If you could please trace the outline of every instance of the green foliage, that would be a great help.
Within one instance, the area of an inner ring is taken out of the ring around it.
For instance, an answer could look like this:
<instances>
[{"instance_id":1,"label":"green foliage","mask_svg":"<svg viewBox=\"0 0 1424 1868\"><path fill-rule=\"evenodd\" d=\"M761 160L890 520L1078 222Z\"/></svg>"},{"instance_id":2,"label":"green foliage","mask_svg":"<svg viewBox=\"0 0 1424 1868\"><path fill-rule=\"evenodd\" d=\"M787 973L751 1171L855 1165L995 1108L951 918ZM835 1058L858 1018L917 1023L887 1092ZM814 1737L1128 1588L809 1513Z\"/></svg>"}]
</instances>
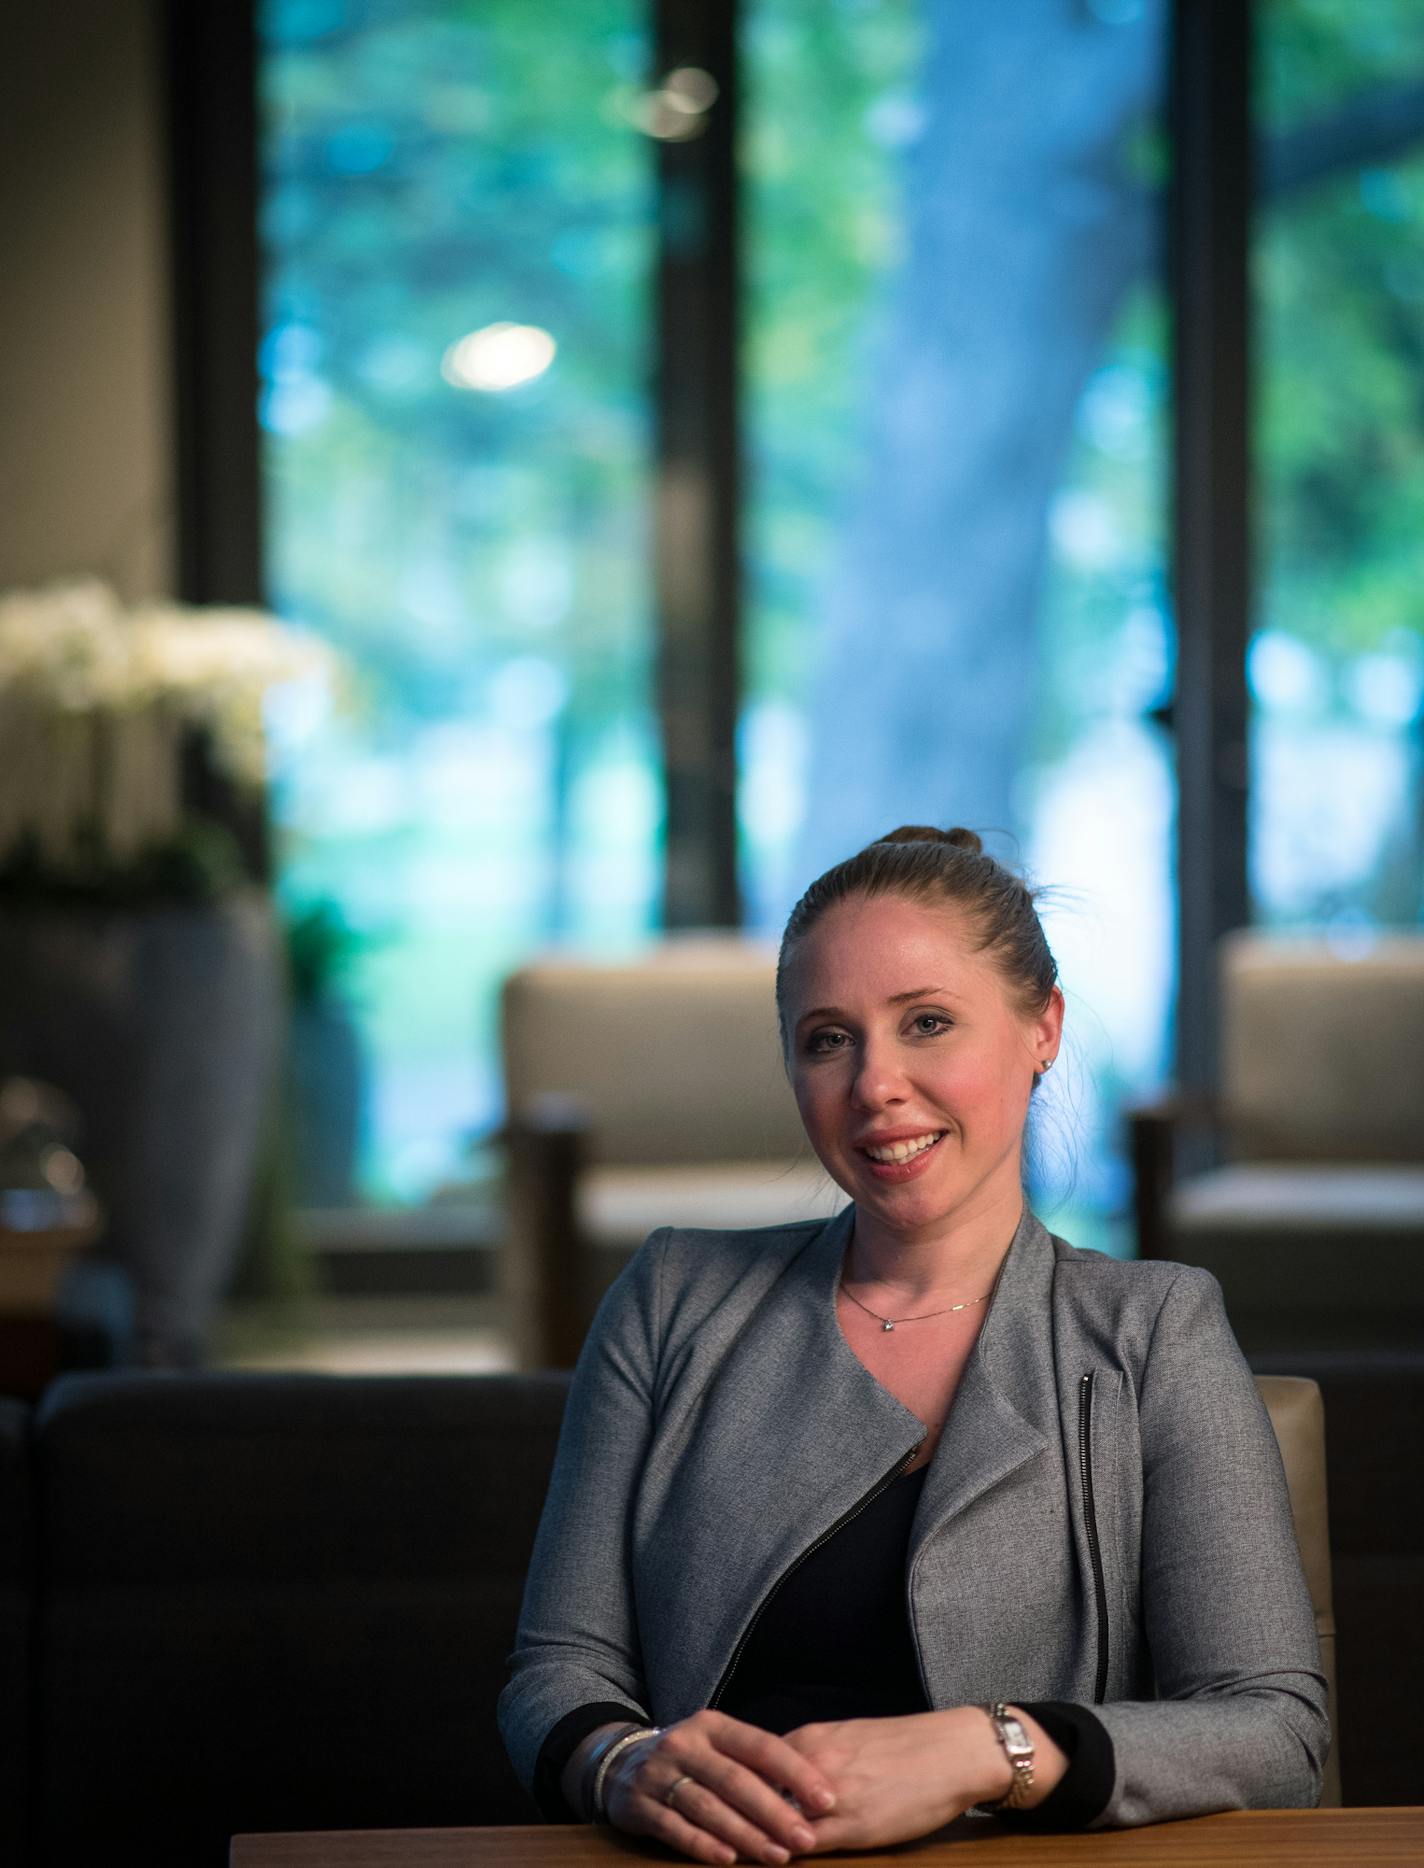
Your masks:
<instances>
[{"instance_id":1,"label":"green foliage","mask_svg":"<svg viewBox=\"0 0 1424 1868\"><path fill-rule=\"evenodd\" d=\"M924 32L918 0L889 0L872 7L845 0L762 0L745 8L743 144L746 415L750 456L748 690L756 697L801 700L823 582L847 497L855 486L868 405L867 371L874 316L904 251L900 206L905 148L921 105L918 82Z\"/></svg>"},{"instance_id":2,"label":"green foliage","mask_svg":"<svg viewBox=\"0 0 1424 1868\"><path fill-rule=\"evenodd\" d=\"M339 994L349 980L356 960L370 943L353 928L337 901L327 897L302 905L289 913L285 921L288 979L293 1002L300 1005L317 1004Z\"/></svg>"},{"instance_id":3,"label":"green foliage","mask_svg":"<svg viewBox=\"0 0 1424 1868\"><path fill-rule=\"evenodd\" d=\"M387 717L433 718L478 701L483 676L530 646L528 610L509 590L541 577L576 594L555 602L538 646L567 672L574 716L596 718L646 702L649 673L643 540L646 434L644 326L652 241L652 147L618 108L647 58L641 7L570 0L535 8L516 0L395 8L364 0L341 8L344 24L310 42L283 36L302 9L267 7L265 240L270 263L268 383L306 396L319 419L299 419L267 441L276 590L281 609L315 620L354 655ZM542 325L560 349L547 379L498 396L456 390L440 374L446 348L470 331L501 320Z\"/></svg>"},{"instance_id":4,"label":"green foliage","mask_svg":"<svg viewBox=\"0 0 1424 1868\"><path fill-rule=\"evenodd\" d=\"M1334 664L1403 637L1424 637L1418 593L1424 562L1424 264L1419 251L1424 218L1424 123L1421 116L1418 153L1380 166L1356 166L1264 207L1253 255L1260 387L1257 426L1262 624L1278 626L1308 641ZM1424 82L1424 13L1409 0L1273 0L1262 8L1257 38L1259 119L1266 135L1300 134L1388 88Z\"/></svg>"}]
</instances>

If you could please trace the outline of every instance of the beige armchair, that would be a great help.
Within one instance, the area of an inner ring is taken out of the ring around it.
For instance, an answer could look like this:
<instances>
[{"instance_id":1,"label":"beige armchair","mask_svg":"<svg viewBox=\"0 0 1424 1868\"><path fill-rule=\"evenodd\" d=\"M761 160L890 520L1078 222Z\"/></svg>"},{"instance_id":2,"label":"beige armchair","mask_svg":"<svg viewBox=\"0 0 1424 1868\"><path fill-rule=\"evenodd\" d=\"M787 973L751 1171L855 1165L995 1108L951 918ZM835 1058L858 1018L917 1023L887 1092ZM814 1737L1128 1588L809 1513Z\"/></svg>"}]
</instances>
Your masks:
<instances>
[{"instance_id":1,"label":"beige armchair","mask_svg":"<svg viewBox=\"0 0 1424 1868\"><path fill-rule=\"evenodd\" d=\"M1294 1377L1257 1375L1256 1383L1271 1419L1281 1453L1290 1494L1294 1526L1319 1637L1323 1669L1328 1686L1332 1740L1321 1800L1323 1806L1338 1806L1341 1801L1337 1691L1336 1642L1330 1549L1323 1403L1319 1386L1312 1380Z\"/></svg>"},{"instance_id":2,"label":"beige armchair","mask_svg":"<svg viewBox=\"0 0 1424 1868\"><path fill-rule=\"evenodd\" d=\"M507 979L502 996L502 1049L507 1101L508 1187L506 1282L523 1360L527 1366L570 1366L603 1290L650 1231L663 1224L738 1228L830 1215L845 1202L805 1142L780 1057L774 998L775 955L768 947L734 936L672 937L633 961L601 962L554 956L531 961Z\"/></svg>"},{"instance_id":3,"label":"beige armchair","mask_svg":"<svg viewBox=\"0 0 1424 1868\"><path fill-rule=\"evenodd\" d=\"M1215 1106L1170 1101L1130 1116L1140 1254L1204 1265L1221 1280L1232 1325L1248 1350L1412 1345L1424 1339L1424 937L1392 936L1355 952L1318 940L1242 932L1221 944L1221 1097ZM1218 1165L1182 1175L1183 1143L1215 1150Z\"/></svg>"}]
</instances>

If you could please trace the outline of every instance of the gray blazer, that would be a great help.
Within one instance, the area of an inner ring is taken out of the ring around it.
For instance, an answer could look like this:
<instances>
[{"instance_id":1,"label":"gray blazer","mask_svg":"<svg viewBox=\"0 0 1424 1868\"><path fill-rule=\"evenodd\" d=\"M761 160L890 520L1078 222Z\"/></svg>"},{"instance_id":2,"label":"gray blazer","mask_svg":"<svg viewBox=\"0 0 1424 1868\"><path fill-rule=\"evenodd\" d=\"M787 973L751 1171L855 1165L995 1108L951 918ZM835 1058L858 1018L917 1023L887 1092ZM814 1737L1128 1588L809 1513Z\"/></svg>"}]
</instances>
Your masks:
<instances>
[{"instance_id":1,"label":"gray blazer","mask_svg":"<svg viewBox=\"0 0 1424 1868\"><path fill-rule=\"evenodd\" d=\"M1170 1263L1125 1263L1067 1245L1024 1214L923 1488L906 1566L910 1620L931 1705L1060 1699L1094 1705L1114 1744L1116 1781L1100 1824L1121 1826L1232 1808L1315 1804L1328 1742L1324 1681L1276 1441L1209 1274ZM834 1220L743 1232L661 1230L652 1236L604 1300L580 1359L532 1562L500 1723L514 1766L529 1784L544 1738L564 1715L593 1702L619 1702L665 1725L714 1702L756 1609L788 1566L897 1470L923 1435L918 1420L871 1377L844 1341L835 1315L835 1290L854 1215L850 1208Z\"/></svg>"}]
</instances>

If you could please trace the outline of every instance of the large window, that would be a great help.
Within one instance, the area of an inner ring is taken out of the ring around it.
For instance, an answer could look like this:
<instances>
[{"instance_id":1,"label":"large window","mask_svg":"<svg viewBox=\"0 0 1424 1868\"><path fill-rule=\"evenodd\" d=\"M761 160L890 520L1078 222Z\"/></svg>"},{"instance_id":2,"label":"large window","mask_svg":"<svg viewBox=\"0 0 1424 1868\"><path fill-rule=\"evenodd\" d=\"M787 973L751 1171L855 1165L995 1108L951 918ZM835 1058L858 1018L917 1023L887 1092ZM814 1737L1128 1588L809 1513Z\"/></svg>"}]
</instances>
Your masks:
<instances>
[{"instance_id":1,"label":"large window","mask_svg":"<svg viewBox=\"0 0 1424 1868\"><path fill-rule=\"evenodd\" d=\"M646 327L652 246L652 179L634 105L649 61L646 9L632 0L531 7L525 0L265 0L259 10L263 261L262 420L268 592L278 609L313 624L346 653L354 678L348 706L307 733L278 795L286 852L282 890L308 995L297 1019L298 1073L316 1100L299 1153L301 1198L330 1205L360 1197L416 1201L461 1180L469 1141L499 1115L494 1019L498 979L534 944L566 937L605 948L634 940L650 926L657 901L660 794L651 685Z\"/></svg>"},{"instance_id":2,"label":"large window","mask_svg":"<svg viewBox=\"0 0 1424 1868\"><path fill-rule=\"evenodd\" d=\"M653 434L699 373L668 368L668 343L697 347L733 303L703 276L683 333L657 317L659 243L683 251L711 211L740 229L743 602L736 797L744 919L767 933L816 870L896 821L969 822L1044 883L1075 1034L1039 1146L1039 1200L1083 1237L1115 1244L1126 1191L1117 1138L1120 1104L1169 1075L1179 898L1213 903L1208 930L1241 913L1240 835L1176 850L1173 719L1196 801L1209 693L1240 690L1239 639L1199 612L1210 577L1183 604L1180 659L1168 590L1169 314L1158 235L1172 153L1164 106L1170 5L1138 0L988 7L938 0L739 0L737 164L711 205L656 148L702 135L719 105L704 72L652 72L658 32L695 16L647 0L261 0L264 471L269 594L349 651L357 695L288 774L280 800L289 851L282 889L317 971L336 972L365 1075L362 1164L307 1197L418 1200L460 1184L468 1141L499 1114L492 1018L499 975L549 938L615 950L656 930L665 817L657 712ZM1424 497L1420 245L1424 23L1413 0L1255 0L1254 118L1261 158L1254 251L1256 577L1251 644L1250 879L1255 917L1277 924L1414 922L1420 914L1423 643L1415 573ZM1175 119L1196 137L1245 97L1241 71L1207 59L1178 68ZM1174 291L1240 270L1239 250L1182 213ZM1188 1028L1207 1027L1207 935L1197 929ZM1203 808L1241 825L1240 759ZM727 469L711 447L685 467L704 488ZM1212 328L1207 377L1240 328Z\"/></svg>"}]
</instances>

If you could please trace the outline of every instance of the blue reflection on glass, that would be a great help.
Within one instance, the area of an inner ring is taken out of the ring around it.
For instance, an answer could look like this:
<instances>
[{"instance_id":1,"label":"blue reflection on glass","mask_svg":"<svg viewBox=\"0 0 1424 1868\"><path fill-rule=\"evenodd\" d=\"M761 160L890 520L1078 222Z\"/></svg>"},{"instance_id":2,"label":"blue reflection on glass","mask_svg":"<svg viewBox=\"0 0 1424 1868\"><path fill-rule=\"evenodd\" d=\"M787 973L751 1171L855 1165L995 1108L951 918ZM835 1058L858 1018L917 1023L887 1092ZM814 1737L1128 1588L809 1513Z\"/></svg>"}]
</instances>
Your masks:
<instances>
[{"instance_id":1,"label":"blue reflection on glass","mask_svg":"<svg viewBox=\"0 0 1424 1868\"><path fill-rule=\"evenodd\" d=\"M367 175L378 171L390 161L396 148L396 138L390 130L380 125L359 122L342 126L330 133L326 140L325 151L327 166L335 173L353 176Z\"/></svg>"}]
</instances>

